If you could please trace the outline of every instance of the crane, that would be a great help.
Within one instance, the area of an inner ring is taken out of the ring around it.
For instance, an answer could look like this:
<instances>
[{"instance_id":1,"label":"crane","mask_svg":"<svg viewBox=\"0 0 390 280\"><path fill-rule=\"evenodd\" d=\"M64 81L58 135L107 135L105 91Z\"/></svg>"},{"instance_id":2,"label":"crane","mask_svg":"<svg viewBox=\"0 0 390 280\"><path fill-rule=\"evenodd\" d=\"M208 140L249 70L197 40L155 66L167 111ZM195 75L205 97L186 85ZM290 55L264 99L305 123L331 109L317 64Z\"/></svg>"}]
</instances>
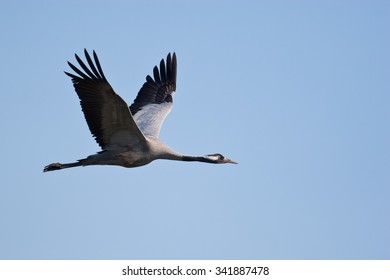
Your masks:
<instances>
[{"instance_id":1,"label":"crane","mask_svg":"<svg viewBox=\"0 0 390 280\"><path fill-rule=\"evenodd\" d=\"M146 80L130 108L120 96L116 94L104 75L97 54L93 50L93 60L85 48L84 50L85 58L89 67L75 54L76 59L82 70L78 68L68 61L68 65L76 74L65 72L71 79L76 92L80 100L80 104L91 133L100 147L102 151L71 163L53 163L43 167L45 172L80 166L101 165L114 165L126 167L137 167L145 165L157 159L184 161L188 162L193 161L218 164L225 163L237 163L229 159L218 153L201 156L191 156L178 153L159 140L159 133L164 120L171 110L173 105L173 96L176 89L177 61L175 53L167 55L166 62L162 58L159 69L156 65L153 69L153 78L147 74Z\"/></svg>"}]
</instances>

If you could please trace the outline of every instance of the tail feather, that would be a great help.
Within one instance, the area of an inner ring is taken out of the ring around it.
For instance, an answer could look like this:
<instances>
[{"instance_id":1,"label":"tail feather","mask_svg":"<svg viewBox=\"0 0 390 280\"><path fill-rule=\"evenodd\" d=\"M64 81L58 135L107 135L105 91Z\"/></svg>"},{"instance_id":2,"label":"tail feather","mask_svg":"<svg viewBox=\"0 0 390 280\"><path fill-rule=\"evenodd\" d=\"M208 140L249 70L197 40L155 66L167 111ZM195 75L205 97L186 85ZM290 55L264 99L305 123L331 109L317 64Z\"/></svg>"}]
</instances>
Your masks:
<instances>
[{"instance_id":1,"label":"tail feather","mask_svg":"<svg viewBox=\"0 0 390 280\"><path fill-rule=\"evenodd\" d=\"M53 163L48 165L44 167L43 172L45 172L57 170L73 167L80 166L82 165L80 161L79 162L69 163L64 164L58 163Z\"/></svg>"}]
</instances>

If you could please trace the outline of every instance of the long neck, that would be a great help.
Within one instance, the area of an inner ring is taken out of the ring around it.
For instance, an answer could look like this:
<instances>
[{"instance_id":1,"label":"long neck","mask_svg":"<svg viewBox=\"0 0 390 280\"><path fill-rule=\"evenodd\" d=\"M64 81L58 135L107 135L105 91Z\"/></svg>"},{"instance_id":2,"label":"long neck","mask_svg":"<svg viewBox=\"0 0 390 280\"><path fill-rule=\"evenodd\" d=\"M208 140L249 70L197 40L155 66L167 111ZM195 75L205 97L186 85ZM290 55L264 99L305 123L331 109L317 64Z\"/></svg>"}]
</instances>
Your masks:
<instances>
[{"instance_id":1,"label":"long neck","mask_svg":"<svg viewBox=\"0 0 390 280\"><path fill-rule=\"evenodd\" d=\"M192 156L182 155L181 158L182 161L195 161L209 163L215 163L217 162L205 156Z\"/></svg>"},{"instance_id":2,"label":"long neck","mask_svg":"<svg viewBox=\"0 0 390 280\"><path fill-rule=\"evenodd\" d=\"M211 158L207 156L195 156L183 155L174 151L168 146L161 141L156 139L150 139L148 140L155 143L156 150L155 148L152 153L155 155L155 159L164 159L182 161L193 161L209 163L217 163L217 161L216 161Z\"/></svg>"}]
</instances>

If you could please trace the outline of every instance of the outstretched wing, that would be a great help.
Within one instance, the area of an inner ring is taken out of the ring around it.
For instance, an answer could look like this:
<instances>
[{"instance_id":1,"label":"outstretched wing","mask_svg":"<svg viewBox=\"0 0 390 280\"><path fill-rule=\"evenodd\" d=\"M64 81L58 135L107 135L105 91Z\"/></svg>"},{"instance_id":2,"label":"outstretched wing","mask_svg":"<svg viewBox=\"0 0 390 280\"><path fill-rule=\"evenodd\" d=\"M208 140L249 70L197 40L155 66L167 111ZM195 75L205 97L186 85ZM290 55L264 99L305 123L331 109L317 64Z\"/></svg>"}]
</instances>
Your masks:
<instances>
[{"instance_id":1,"label":"outstretched wing","mask_svg":"<svg viewBox=\"0 0 390 280\"><path fill-rule=\"evenodd\" d=\"M118 95L114 91L106 79L103 72L95 51L93 53L94 63L86 50L84 50L85 55L89 68L85 64L76 54L75 57L84 72L79 69L69 62L68 64L79 76L66 72L64 73L71 77L76 92L80 100L81 107L90 130L96 141L100 146L104 150L114 147L134 144L145 140L145 137L137 126L125 101Z\"/></svg>"},{"instance_id":2,"label":"outstretched wing","mask_svg":"<svg viewBox=\"0 0 390 280\"><path fill-rule=\"evenodd\" d=\"M130 107L130 109L135 121L143 134L151 137L158 138L160 129L164 120L173 107L173 94L176 89L177 65L176 54L173 52L173 56L169 53L167 57L166 64L162 58L159 70L157 66L154 67L153 72L154 79L149 76L146 77L146 81L141 88L134 102Z\"/></svg>"}]
</instances>

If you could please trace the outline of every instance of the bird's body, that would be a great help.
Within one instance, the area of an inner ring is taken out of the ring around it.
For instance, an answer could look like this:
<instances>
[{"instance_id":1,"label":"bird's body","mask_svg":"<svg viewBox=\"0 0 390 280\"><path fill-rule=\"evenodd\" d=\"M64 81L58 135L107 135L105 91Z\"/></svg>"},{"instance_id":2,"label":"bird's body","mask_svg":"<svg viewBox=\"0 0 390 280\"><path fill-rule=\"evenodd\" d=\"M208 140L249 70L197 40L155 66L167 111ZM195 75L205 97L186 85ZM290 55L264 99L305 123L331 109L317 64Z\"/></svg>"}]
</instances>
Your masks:
<instances>
[{"instance_id":1,"label":"bird's body","mask_svg":"<svg viewBox=\"0 0 390 280\"><path fill-rule=\"evenodd\" d=\"M103 74L97 55L93 51L94 63L85 49L85 54L89 67L76 55L76 59L84 71L84 73L68 61L69 65L79 76L65 72L72 80L88 125L93 136L103 151L72 163L53 163L46 166L44 172L79 166L98 165L116 165L126 167L136 167L148 164L154 160L159 159L186 161L197 161L211 163L236 163L219 154L214 154L203 156L187 156L176 152L164 143L158 139L160 129L164 120L172 109L173 95L176 88L176 77L177 65L175 53L167 56L166 63L161 59L159 70L156 65L153 70L154 79L148 75L133 104L129 107L123 99L115 93Z\"/></svg>"}]
</instances>

